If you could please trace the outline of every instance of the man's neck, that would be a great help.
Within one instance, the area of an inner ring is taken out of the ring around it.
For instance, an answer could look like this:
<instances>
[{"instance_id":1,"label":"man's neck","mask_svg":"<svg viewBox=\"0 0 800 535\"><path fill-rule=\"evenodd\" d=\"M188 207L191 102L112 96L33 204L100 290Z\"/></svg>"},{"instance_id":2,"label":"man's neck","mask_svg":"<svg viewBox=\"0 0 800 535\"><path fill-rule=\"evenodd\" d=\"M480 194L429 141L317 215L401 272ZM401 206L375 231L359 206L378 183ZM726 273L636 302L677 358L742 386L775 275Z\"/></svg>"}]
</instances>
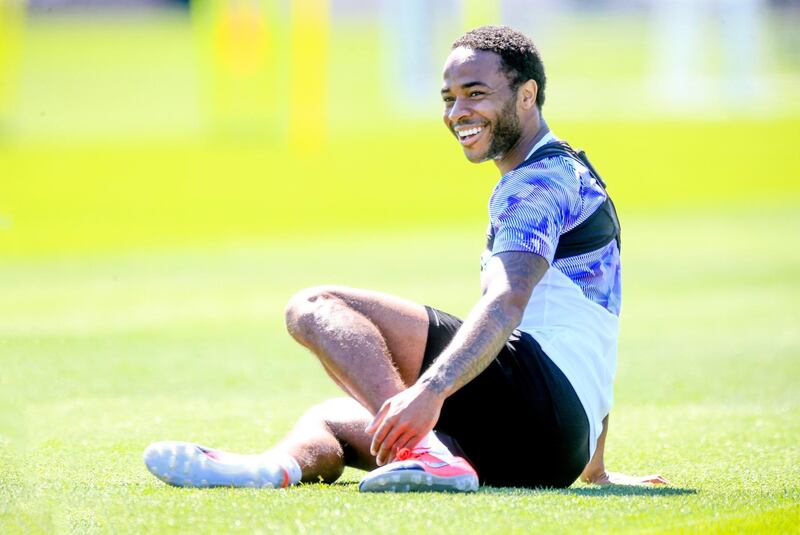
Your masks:
<instances>
[{"instance_id":1,"label":"man's neck","mask_svg":"<svg viewBox=\"0 0 800 535\"><path fill-rule=\"evenodd\" d=\"M550 132L549 128L541 114L538 119L538 128L531 129L529 133L523 133L513 147L500 159L495 160L495 164L499 170L503 175L520 165L526 158L532 148L545 136Z\"/></svg>"}]
</instances>

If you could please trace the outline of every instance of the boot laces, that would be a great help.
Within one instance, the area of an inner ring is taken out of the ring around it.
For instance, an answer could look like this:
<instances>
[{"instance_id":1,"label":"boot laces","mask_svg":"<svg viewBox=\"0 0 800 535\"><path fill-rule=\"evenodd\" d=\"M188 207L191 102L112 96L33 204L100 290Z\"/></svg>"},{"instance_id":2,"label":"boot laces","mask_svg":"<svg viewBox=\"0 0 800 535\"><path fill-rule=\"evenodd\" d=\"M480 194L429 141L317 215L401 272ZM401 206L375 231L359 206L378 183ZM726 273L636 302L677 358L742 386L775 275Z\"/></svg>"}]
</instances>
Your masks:
<instances>
[{"instance_id":1,"label":"boot laces","mask_svg":"<svg viewBox=\"0 0 800 535\"><path fill-rule=\"evenodd\" d=\"M396 460L401 461L418 458L428 452L428 448L400 448L397 453Z\"/></svg>"}]
</instances>

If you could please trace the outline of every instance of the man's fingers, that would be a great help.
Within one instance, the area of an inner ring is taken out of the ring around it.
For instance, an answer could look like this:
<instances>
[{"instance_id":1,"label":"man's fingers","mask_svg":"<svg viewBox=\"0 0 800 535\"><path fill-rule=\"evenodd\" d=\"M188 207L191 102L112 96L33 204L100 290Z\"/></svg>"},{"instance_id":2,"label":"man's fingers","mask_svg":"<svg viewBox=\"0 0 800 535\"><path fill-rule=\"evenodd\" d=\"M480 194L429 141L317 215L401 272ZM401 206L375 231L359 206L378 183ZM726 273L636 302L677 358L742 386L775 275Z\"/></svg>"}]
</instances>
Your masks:
<instances>
[{"instance_id":1,"label":"man's fingers","mask_svg":"<svg viewBox=\"0 0 800 535\"><path fill-rule=\"evenodd\" d=\"M373 434L378 425L379 425L385 416L390 406L387 400L381 407L372 420L365 429L365 432L369 434Z\"/></svg>"},{"instance_id":2,"label":"man's fingers","mask_svg":"<svg viewBox=\"0 0 800 535\"><path fill-rule=\"evenodd\" d=\"M396 458L397 453L403 448L410 449L419 441L419 437L414 430L408 430L395 442L395 446L390 451L386 462L393 462Z\"/></svg>"},{"instance_id":3,"label":"man's fingers","mask_svg":"<svg viewBox=\"0 0 800 535\"><path fill-rule=\"evenodd\" d=\"M395 426L395 417L384 417L380 424L374 433L370 449L371 455L377 455L385 439Z\"/></svg>"},{"instance_id":4,"label":"man's fingers","mask_svg":"<svg viewBox=\"0 0 800 535\"><path fill-rule=\"evenodd\" d=\"M395 452L401 449L405 448L410 449L418 443L420 439L418 434L414 430L409 430L401 436L401 438L397 440L396 445Z\"/></svg>"},{"instance_id":5,"label":"man's fingers","mask_svg":"<svg viewBox=\"0 0 800 535\"><path fill-rule=\"evenodd\" d=\"M378 465L383 465L389 458L392 452L396 449L395 445L400 438L402 437L405 430L403 427L397 426L388 433L382 442L376 456L376 461Z\"/></svg>"},{"instance_id":6,"label":"man's fingers","mask_svg":"<svg viewBox=\"0 0 800 535\"><path fill-rule=\"evenodd\" d=\"M622 473L610 472L606 472L604 477L593 482L602 485L606 484L623 485L645 485L649 484L656 485L668 485L671 483L661 476L657 474L646 476L633 476Z\"/></svg>"}]
</instances>

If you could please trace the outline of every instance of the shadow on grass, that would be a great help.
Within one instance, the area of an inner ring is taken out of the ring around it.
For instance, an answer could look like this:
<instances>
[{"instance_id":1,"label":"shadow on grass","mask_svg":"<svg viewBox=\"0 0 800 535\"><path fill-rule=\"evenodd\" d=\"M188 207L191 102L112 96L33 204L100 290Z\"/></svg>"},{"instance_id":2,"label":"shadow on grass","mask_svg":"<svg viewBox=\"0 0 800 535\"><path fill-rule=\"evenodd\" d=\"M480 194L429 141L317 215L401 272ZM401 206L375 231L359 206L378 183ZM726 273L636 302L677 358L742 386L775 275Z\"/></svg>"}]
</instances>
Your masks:
<instances>
[{"instance_id":1,"label":"shadow on grass","mask_svg":"<svg viewBox=\"0 0 800 535\"><path fill-rule=\"evenodd\" d=\"M531 495L536 494L557 494L596 497L617 496L640 496L665 497L697 494L697 489L667 486L639 486L609 485L601 487L581 487L561 489L547 488L515 488L481 487L479 492L493 494Z\"/></svg>"},{"instance_id":2,"label":"shadow on grass","mask_svg":"<svg viewBox=\"0 0 800 535\"><path fill-rule=\"evenodd\" d=\"M545 494L553 495L555 494L594 497L627 496L640 496L663 497L693 495L698 493L697 489L669 486L644 486L608 485L606 486L565 488L567 489L553 488L498 487L484 486L479 487L478 494L510 495L519 496L531 496ZM326 484L308 484L302 485L308 488L318 485L334 488L346 488L358 491L358 483L354 481L342 480Z\"/></svg>"},{"instance_id":3,"label":"shadow on grass","mask_svg":"<svg viewBox=\"0 0 800 535\"><path fill-rule=\"evenodd\" d=\"M566 495L596 497L638 496L665 497L692 495L699 493L696 489L670 486L639 486L609 485L600 487L550 488L501 487L481 486L478 492L468 494L473 496L482 494L516 496L557 495ZM340 480L328 483L303 483L294 488L303 490L326 489L334 489L358 492L358 481L346 480ZM159 491L161 486L142 482L133 483L129 482L119 486L136 487L144 494L148 494ZM264 489L236 489L232 487L221 487L210 489L199 489L205 492L256 491L264 491ZM170 488L182 491L193 491L198 489L175 487L167 486L163 488ZM423 491L412 494L443 494L435 491L427 492ZM466 494L445 492L445 494L461 495L466 496ZM290 492L292 489L284 489Z\"/></svg>"}]
</instances>

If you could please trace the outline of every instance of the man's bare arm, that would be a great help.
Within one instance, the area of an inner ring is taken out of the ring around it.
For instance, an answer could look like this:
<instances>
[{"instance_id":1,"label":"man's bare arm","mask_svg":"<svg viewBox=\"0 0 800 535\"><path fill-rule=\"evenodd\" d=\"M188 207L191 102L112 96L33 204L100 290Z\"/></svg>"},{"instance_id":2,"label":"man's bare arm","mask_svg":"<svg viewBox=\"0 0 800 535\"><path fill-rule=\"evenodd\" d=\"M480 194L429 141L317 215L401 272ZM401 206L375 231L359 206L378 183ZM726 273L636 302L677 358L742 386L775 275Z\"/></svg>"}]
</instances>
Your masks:
<instances>
[{"instance_id":1,"label":"man's bare arm","mask_svg":"<svg viewBox=\"0 0 800 535\"><path fill-rule=\"evenodd\" d=\"M603 429L597 441L595 452L589 462L584 469L580 477L581 480L586 483L594 483L603 479L606 473L604 462L604 444L608 429L609 414L602 420Z\"/></svg>"},{"instance_id":2,"label":"man's bare arm","mask_svg":"<svg viewBox=\"0 0 800 535\"><path fill-rule=\"evenodd\" d=\"M519 324L534 287L549 267L545 259L535 254L520 252L509 252L496 255L489 260L482 278L484 282L483 295L469 314L449 345L420 378L417 383L444 397L449 396L481 373L497 355L512 332Z\"/></svg>"},{"instance_id":3,"label":"man's bare arm","mask_svg":"<svg viewBox=\"0 0 800 535\"><path fill-rule=\"evenodd\" d=\"M603 419L603 430L598 439L595 452L592 458L583 471L580 478L583 482L601 485L613 484L618 485L669 484L669 481L657 474L645 476L631 476L626 474L606 471L604 463L604 446L608 428L609 415Z\"/></svg>"},{"instance_id":4,"label":"man's bare arm","mask_svg":"<svg viewBox=\"0 0 800 535\"><path fill-rule=\"evenodd\" d=\"M379 465L387 461L395 450L415 444L431 431L438 420L442 405L447 397L481 373L495 358L513 330L519 325L523 313L534 287L548 269L548 262L537 254L518 252L499 253L489 259L483 278L485 283L483 295L467 317L449 345L419 379L407 389L387 400L364 431L373 435L371 449Z\"/></svg>"}]
</instances>

